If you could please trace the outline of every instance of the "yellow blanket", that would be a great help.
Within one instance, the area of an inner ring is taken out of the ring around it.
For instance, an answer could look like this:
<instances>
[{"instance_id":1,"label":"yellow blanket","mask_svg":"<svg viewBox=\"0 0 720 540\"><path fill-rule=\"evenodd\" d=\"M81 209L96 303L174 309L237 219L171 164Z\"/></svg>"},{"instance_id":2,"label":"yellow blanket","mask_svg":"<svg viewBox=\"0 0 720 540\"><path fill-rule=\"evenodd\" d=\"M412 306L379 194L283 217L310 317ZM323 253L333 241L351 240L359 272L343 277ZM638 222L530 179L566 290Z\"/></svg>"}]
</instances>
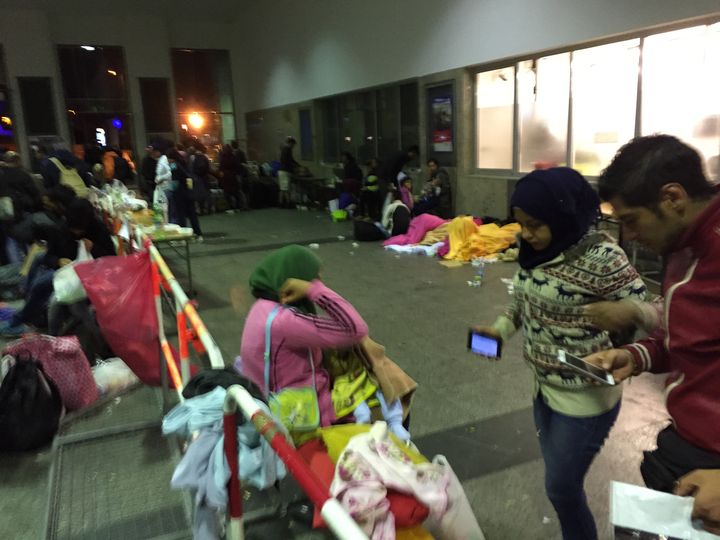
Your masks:
<instances>
[{"instance_id":1,"label":"yellow blanket","mask_svg":"<svg viewBox=\"0 0 720 540\"><path fill-rule=\"evenodd\" d=\"M490 224L478 226L474 223L473 218L469 216L461 216L452 220L448 226L448 232L450 240L450 251L443 257L446 259L462 261L468 261L475 257L482 257L502 251L515 243L516 237L521 228L519 224L513 223L500 227L495 224Z\"/></svg>"},{"instance_id":2,"label":"yellow blanket","mask_svg":"<svg viewBox=\"0 0 720 540\"><path fill-rule=\"evenodd\" d=\"M443 242L447 238L448 234L448 229L449 223L446 223L431 231L427 232L425 236L419 245L426 246L430 246L439 242Z\"/></svg>"}]
</instances>

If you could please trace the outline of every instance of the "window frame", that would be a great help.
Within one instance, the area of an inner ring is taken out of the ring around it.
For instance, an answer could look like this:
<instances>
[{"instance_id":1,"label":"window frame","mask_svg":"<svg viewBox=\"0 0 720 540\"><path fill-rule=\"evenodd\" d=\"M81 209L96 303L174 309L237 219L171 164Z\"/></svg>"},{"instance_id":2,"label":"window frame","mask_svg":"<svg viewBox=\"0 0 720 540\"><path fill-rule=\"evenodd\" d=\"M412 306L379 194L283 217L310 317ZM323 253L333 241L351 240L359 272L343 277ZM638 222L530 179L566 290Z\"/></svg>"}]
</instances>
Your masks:
<instances>
[{"instance_id":1,"label":"window frame","mask_svg":"<svg viewBox=\"0 0 720 540\"><path fill-rule=\"evenodd\" d=\"M517 76L519 62L532 60L563 53L570 53L571 68L569 81L568 118L568 138L566 146L566 161L569 167L574 167L573 136L572 92L573 78L572 62L574 53L586 49L633 39L639 39L639 54L636 96L636 109L634 131L634 137L638 137L641 133L643 54L646 37L677 30L720 23L720 16L715 14L671 23L641 30L628 32L608 37L581 42L574 45L548 49L525 55L513 57L469 67L465 70L471 79L472 97L472 129L473 161L468 170L476 176L519 177L527 173L520 172L519 154L520 137L518 91ZM514 95L512 169L480 168L477 152L478 135L477 124L477 75L481 73L507 67L514 67ZM597 175L589 175L585 177L592 181L597 179Z\"/></svg>"}]
</instances>

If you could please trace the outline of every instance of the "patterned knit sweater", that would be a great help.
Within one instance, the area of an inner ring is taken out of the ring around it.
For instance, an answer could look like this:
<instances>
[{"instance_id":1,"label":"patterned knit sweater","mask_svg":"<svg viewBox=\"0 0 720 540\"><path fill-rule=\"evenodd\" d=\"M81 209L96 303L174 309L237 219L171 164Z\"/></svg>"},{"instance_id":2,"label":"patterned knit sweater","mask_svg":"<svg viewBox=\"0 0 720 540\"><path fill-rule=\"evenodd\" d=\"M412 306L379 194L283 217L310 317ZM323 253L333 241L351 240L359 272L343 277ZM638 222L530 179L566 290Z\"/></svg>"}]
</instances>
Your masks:
<instances>
[{"instance_id":1,"label":"patterned knit sweater","mask_svg":"<svg viewBox=\"0 0 720 540\"><path fill-rule=\"evenodd\" d=\"M610 237L603 233L591 231L576 244L551 261L530 269L520 269L514 279L514 297L504 316L499 317L494 326L506 340L520 327L525 335L524 356L534 372L540 384L574 390L597 386L592 382L563 367L556 359L558 348L583 358L595 351L613 348L609 334L594 327L584 313L584 306L599 301L629 298L640 300L645 298L646 288L638 273L630 264L625 253Z\"/></svg>"}]
</instances>

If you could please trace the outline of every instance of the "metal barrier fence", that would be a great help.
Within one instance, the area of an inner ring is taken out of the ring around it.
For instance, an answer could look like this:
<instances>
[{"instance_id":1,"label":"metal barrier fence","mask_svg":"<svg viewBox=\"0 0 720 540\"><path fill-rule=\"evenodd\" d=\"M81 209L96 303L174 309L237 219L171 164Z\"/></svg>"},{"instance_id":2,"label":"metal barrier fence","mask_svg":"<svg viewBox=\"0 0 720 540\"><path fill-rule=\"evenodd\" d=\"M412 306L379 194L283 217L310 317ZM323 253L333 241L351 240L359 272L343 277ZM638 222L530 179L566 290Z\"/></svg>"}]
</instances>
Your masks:
<instances>
[{"instance_id":1,"label":"metal barrier fence","mask_svg":"<svg viewBox=\"0 0 720 540\"><path fill-rule=\"evenodd\" d=\"M227 532L227 540L243 540L245 536L242 509L242 493L238 474L237 445L237 427L235 414L238 408L268 442L311 501L319 508L326 524L340 540L367 540L367 537L337 500L329 496L327 490L304 460L282 433L273 419L262 411L250 394L242 386L236 385L228 388L224 407L225 453L232 472L228 487L229 524ZM137 226L135 232L135 245L129 241L123 245L129 252L141 245L150 255L152 274L152 286L158 322L158 334L161 351L161 371L164 392L169 390L168 374L177 393L179 401L183 400L182 389L190 378L190 345L201 354L206 352L211 368L225 368L220 349L155 245ZM162 301L163 290L167 291L174 301L178 339L180 367L178 372L173 353L165 331ZM131 229L133 225L125 221L124 225Z\"/></svg>"}]
</instances>

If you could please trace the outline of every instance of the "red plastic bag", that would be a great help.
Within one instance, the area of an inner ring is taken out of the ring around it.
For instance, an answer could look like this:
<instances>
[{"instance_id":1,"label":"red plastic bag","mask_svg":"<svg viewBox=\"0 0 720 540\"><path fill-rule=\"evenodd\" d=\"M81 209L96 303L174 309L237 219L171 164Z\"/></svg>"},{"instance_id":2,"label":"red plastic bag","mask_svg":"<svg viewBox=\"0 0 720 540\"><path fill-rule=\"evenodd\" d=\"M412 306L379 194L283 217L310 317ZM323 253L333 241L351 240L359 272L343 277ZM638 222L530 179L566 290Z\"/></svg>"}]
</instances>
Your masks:
<instances>
[{"instance_id":1,"label":"red plastic bag","mask_svg":"<svg viewBox=\"0 0 720 540\"><path fill-rule=\"evenodd\" d=\"M152 287L150 258L148 253L137 253L129 256L108 256L77 266L76 271L96 312L97 321L105 339L117 357L121 358L145 384L160 385L160 351L158 333L158 324Z\"/></svg>"},{"instance_id":2,"label":"red plastic bag","mask_svg":"<svg viewBox=\"0 0 720 540\"><path fill-rule=\"evenodd\" d=\"M99 398L99 394L88 361L76 336L70 336L56 337L44 335L32 335L10 343L3 349L3 355L7 354L20 359L26 354L40 363L44 372L57 388L63 404L68 411L80 409L89 405Z\"/></svg>"}]
</instances>

